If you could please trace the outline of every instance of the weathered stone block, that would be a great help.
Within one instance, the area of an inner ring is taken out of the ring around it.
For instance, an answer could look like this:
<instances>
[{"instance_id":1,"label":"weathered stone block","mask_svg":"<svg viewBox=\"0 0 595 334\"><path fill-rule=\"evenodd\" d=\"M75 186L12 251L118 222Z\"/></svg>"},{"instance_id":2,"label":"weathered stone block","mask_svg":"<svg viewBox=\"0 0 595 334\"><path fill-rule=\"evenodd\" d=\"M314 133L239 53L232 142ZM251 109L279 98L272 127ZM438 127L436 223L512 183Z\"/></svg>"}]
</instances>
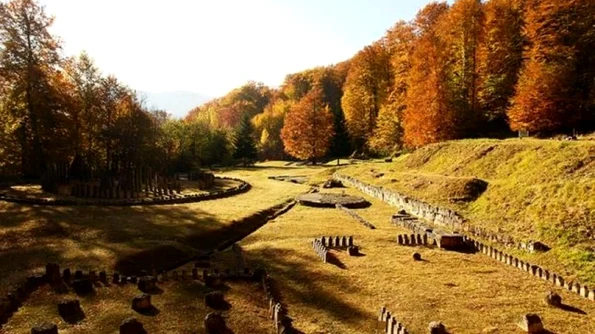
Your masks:
<instances>
[{"instance_id":1,"label":"weathered stone block","mask_svg":"<svg viewBox=\"0 0 595 334\"><path fill-rule=\"evenodd\" d=\"M428 332L431 334L448 334L446 327L440 322L434 321L430 323L428 327Z\"/></svg>"},{"instance_id":2,"label":"weathered stone block","mask_svg":"<svg viewBox=\"0 0 595 334\"><path fill-rule=\"evenodd\" d=\"M554 292L550 292L546 295L545 299L545 303L548 305L555 307L561 307L562 305L562 300L561 296Z\"/></svg>"},{"instance_id":3,"label":"weathered stone block","mask_svg":"<svg viewBox=\"0 0 595 334\"><path fill-rule=\"evenodd\" d=\"M142 294L137 296L133 298L132 304L132 308L136 311L141 313L146 312L151 310L153 306L152 307L151 299L151 295L144 293Z\"/></svg>"},{"instance_id":4,"label":"weathered stone block","mask_svg":"<svg viewBox=\"0 0 595 334\"><path fill-rule=\"evenodd\" d=\"M523 331L529 334L536 334L543 333L544 328L540 317L536 314L527 314L523 315L521 319L517 324Z\"/></svg>"},{"instance_id":5,"label":"weathered stone block","mask_svg":"<svg viewBox=\"0 0 595 334\"><path fill-rule=\"evenodd\" d=\"M67 322L71 324L77 323L83 320L85 316L80 304L79 300L63 300L58 305L58 312L61 317Z\"/></svg>"},{"instance_id":6,"label":"weathered stone block","mask_svg":"<svg viewBox=\"0 0 595 334\"><path fill-rule=\"evenodd\" d=\"M121 324L119 329L119 333L122 334L147 334L147 333L142 324L136 319L132 317L125 319Z\"/></svg>"},{"instance_id":7,"label":"weathered stone block","mask_svg":"<svg viewBox=\"0 0 595 334\"><path fill-rule=\"evenodd\" d=\"M224 319L221 314L217 313L208 313L204 320L204 324L205 330L207 334L215 334L228 333L227 328Z\"/></svg>"}]
</instances>

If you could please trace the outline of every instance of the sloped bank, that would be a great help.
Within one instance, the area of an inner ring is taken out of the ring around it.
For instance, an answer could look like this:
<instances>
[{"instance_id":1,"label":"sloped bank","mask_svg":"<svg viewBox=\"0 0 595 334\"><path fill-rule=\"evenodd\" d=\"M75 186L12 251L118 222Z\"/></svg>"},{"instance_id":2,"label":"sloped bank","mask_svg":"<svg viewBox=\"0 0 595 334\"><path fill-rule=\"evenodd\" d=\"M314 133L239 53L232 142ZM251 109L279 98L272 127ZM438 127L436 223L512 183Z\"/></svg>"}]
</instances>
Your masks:
<instances>
[{"instance_id":1,"label":"sloped bank","mask_svg":"<svg viewBox=\"0 0 595 334\"><path fill-rule=\"evenodd\" d=\"M240 183L239 185L228 189L206 193L167 195L151 198L110 199L76 198L60 198L56 199L50 198L40 198L16 196L0 193L0 200L21 204L38 205L69 206L127 206L150 205L162 205L191 203L219 199L233 196L250 191L251 185L243 180L227 177L216 177L216 179L223 180L232 180Z\"/></svg>"},{"instance_id":2,"label":"sloped bank","mask_svg":"<svg viewBox=\"0 0 595 334\"><path fill-rule=\"evenodd\" d=\"M461 231L473 236L506 246L532 252L537 251L546 251L550 248L537 241L532 241L527 243L516 239L509 235L503 234L493 233L487 229L477 226L472 225L461 215L453 210L433 205L386 188L369 184L352 177L335 173L333 178L368 195L379 199L389 204L400 208L417 217L439 226L443 226L455 231Z\"/></svg>"}]
</instances>

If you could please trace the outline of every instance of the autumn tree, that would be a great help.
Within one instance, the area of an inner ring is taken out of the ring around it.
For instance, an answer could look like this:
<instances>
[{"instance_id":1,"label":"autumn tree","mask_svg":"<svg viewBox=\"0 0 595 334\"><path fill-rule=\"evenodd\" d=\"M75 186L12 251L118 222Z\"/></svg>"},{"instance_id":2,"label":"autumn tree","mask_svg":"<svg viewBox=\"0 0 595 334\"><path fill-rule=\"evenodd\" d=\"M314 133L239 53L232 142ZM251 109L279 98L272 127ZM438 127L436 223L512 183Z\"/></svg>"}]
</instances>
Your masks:
<instances>
[{"instance_id":1,"label":"autumn tree","mask_svg":"<svg viewBox=\"0 0 595 334\"><path fill-rule=\"evenodd\" d=\"M47 166L48 160L52 159L48 146L53 138L60 138L55 132L69 126L59 123L65 120L61 116L64 111L59 103L58 93L51 85L52 80L57 78L57 67L62 63L59 53L60 45L57 39L49 33L48 29L53 24L53 18L46 15L44 8L32 0L13 0L6 3L0 3L0 76L2 80L6 112L10 114L10 119L17 124L9 129L18 139L21 158L21 169L25 176L40 176Z\"/></svg>"},{"instance_id":2,"label":"autumn tree","mask_svg":"<svg viewBox=\"0 0 595 334\"><path fill-rule=\"evenodd\" d=\"M386 104L380 109L375 128L372 136L370 140L370 147L375 151L384 154L389 154L400 148L403 142L403 128L402 126L403 114L406 108L406 99L408 87L408 78L411 66L410 58L413 48L415 37L412 25L403 21L399 21L394 27L389 30L384 38L390 55L390 59L392 74L392 84Z\"/></svg>"},{"instance_id":3,"label":"autumn tree","mask_svg":"<svg viewBox=\"0 0 595 334\"><path fill-rule=\"evenodd\" d=\"M480 0L457 0L437 24L440 28L436 30L445 48L445 56L447 61L444 65L446 80L443 84L446 88L449 107L455 116L456 136L473 136L483 124L482 116L477 103L478 79L478 55L479 47L483 34L483 23L484 19L483 6Z\"/></svg>"},{"instance_id":4,"label":"autumn tree","mask_svg":"<svg viewBox=\"0 0 595 334\"><path fill-rule=\"evenodd\" d=\"M366 47L352 58L344 87L344 94L341 102L346 121L347 129L357 149L367 149L368 141L372 134L376 125L376 119L382 106L387 100L392 80L389 53L382 40Z\"/></svg>"},{"instance_id":5,"label":"autumn tree","mask_svg":"<svg viewBox=\"0 0 595 334\"><path fill-rule=\"evenodd\" d=\"M488 122L507 129L506 120L506 110L510 107L510 103L515 91L520 69L523 61L522 56L524 43L523 32L523 11L522 0L491 0L486 3L484 8L485 16L484 36L478 52L478 100L479 108Z\"/></svg>"},{"instance_id":6,"label":"autumn tree","mask_svg":"<svg viewBox=\"0 0 595 334\"><path fill-rule=\"evenodd\" d=\"M403 115L404 141L408 147L417 147L447 139L453 138L456 130L456 112L449 107L448 92L445 86L447 79L446 67L448 62L446 46L444 42L439 36L440 22L447 13L449 8L446 3L431 3L418 13L413 23L417 36L411 58L411 68L408 80L408 88L406 102L406 109Z\"/></svg>"},{"instance_id":7,"label":"autumn tree","mask_svg":"<svg viewBox=\"0 0 595 334\"><path fill-rule=\"evenodd\" d=\"M258 148L263 159L282 159L284 156L284 149L281 137L281 130L283 126L285 116L293 104L294 103L291 101L279 97L274 99L272 103L266 107L264 112L253 117L254 130L258 140Z\"/></svg>"},{"instance_id":8,"label":"autumn tree","mask_svg":"<svg viewBox=\"0 0 595 334\"><path fill-rule=\"evenodd\" d=\"M285 122L281 132L281 135L286 151L293 156L300 159L307 159L316 165L316 159L325 156L329 148L334 133L333 126L333 117L328 107L324 102L322 88L315 86L290 110L285 119Z\"/></svg>"},{"instance_id":9,"label":"autumn tree","mask_svg":"<svg viewBox=\"0 0 595 334\"><path fill-rule=\"evenodd\" d=\"M584 116L592 112L587 109L589 92L592 88L594 78L592 49L593 45L593 2L588 0L575 0L563 2L555 0L532 0L527 2L525 36L529 44L524 56L525 60L517 86L512 106L508 112L511 129L547 133L568 130L577 125Z\"/></svg>"}]
</instances>

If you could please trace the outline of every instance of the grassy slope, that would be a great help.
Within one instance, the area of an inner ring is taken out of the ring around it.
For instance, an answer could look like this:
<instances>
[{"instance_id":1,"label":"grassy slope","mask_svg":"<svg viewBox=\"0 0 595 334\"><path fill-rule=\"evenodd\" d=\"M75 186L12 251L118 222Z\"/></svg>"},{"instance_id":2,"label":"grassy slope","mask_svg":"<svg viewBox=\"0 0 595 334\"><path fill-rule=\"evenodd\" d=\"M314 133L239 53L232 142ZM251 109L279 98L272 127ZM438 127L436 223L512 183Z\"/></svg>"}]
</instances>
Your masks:
<instances>
[{"instance_id":1,"label":"grassy slope","mask_svg":"<svg viewBox=\"0 0 595 334\"><path fill-rule=\"evenodd\" d=\"M575 274L582 280L595 283L595 141L569 142L538 140L464 140L431 145L399 158L392 163L370 163L348 167L341 172L375 184L385 186L427 201L459 210L474 224L512 235L525 240L540 240L555 248L546 255L525 255L533 260L560 271L571 277ZM487 181L489 185L486 191L476 199L465 203L453 201L466 192L464 179L474 177ZM378 178L380 171L386 175Z\"/></svg>"}]
</instances>

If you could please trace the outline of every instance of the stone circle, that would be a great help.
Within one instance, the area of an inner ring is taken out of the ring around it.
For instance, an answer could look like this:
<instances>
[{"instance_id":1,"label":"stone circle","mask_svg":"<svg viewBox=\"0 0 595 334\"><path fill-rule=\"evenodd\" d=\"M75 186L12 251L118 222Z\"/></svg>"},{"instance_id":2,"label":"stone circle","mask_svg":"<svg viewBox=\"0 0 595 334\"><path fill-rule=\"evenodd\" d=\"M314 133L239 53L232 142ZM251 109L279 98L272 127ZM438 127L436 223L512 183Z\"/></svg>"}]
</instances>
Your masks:
<instances>
[{"instance_id":1,"label":"stone circle","mask_svg":"<svg viewBox=\"0 0 595 334\"><path fill-rule=\"evenodd\" d=\"M334 207L338 204L348 208L364 208L370 206L370 203L361 197L335 193L310 193L306 194L302 194L296 198L299 203L306 206L317 207Z\"/></svg>"}]
</instances>

